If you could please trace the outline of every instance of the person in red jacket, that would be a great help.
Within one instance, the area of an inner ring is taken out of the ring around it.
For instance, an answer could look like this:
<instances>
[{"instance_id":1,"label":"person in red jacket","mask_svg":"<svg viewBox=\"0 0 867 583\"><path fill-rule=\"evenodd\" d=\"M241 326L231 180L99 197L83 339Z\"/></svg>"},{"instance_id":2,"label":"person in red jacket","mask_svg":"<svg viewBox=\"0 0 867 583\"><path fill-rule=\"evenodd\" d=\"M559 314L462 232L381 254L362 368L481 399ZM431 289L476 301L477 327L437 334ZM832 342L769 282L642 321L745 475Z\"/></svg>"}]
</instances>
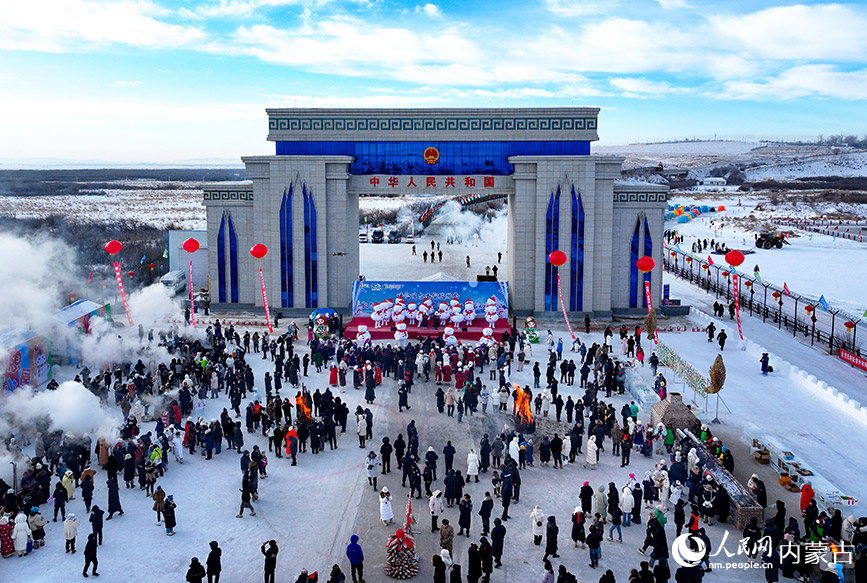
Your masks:
<instances>
[{"instance_id":1,"label":"person in red jacket","mask_svg":"<svg viewBox=\"0 0 867 583\"><path fill-rule=\"evenodd\" d=\"M815 496L814 490L812 488L811 483L808 479L801 488L800 509L803 514L808 506Z\"/></svg>"}]
</instances>

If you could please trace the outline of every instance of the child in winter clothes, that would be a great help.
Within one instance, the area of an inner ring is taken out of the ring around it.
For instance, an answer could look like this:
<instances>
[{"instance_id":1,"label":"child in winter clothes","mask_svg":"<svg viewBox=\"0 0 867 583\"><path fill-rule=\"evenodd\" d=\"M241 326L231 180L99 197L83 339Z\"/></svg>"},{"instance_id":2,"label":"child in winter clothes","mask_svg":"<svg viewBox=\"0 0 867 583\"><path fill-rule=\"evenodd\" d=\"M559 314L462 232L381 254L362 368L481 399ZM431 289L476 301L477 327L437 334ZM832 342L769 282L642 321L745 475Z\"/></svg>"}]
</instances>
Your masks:
<instances>
[{"instance_id":1,"label":"child in winter clothes","mask_svg":"<svg viewBox=\"0 0 867 583\"><path fill-rule=\"evenodd\" d=\"M64 533L66 544L66 548L65 552L74 554L76 552L75 545L75 541L77 534L77 530L80 524L80 522L73 513L70 513L64 522Z\"/></svg>"},{"instance_id":2,"label":"child in winter clothes","mask_svg":"<svg viewBox=\"0 0 867 583\"><path fill-rule=\"evenodd\" d=\"M39 512L39 508L34 506L31 510L31 515L29 519L26 519L29 528L32 534L33 544L34 549L44 546L44 542L45 534L44 527L48 522Z\"/></svg>"}]
</instances>

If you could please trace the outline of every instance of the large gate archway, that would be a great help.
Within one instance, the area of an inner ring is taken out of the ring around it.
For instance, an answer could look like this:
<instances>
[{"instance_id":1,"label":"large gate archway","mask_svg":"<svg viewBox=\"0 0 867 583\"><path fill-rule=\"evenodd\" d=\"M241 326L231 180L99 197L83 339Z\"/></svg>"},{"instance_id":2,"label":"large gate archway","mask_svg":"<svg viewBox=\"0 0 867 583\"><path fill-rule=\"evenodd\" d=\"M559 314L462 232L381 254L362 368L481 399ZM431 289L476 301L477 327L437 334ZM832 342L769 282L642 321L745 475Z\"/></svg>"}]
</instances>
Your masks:
<instances>
[{"instance_id":1,"label":"large gate archway","mask_svg":"<svg viewBox=\"0 0 867 583\"><path fill-rule=\"evenodd\" d=\"M271 304L286 313L327 306L345 310L350 309L352 283L359 275L358 194L394 191L443 195L469 202L474 197L506 197L509 203L508 229L510 308L517 315L559 310L552 287L557 275L545 259L552 249L562 249L571 261L559 270L569 312L606 316L615 311L640 313L643 308L633 298L644 297L630 288L644 284L633 276L634 226L640 224L643 253L649 253L661 266L663 221L668 189L656 185L618 182L622 157L590 156L590 142L597 139L598 108L555 108L550 109L370 110L269 109L269 140L276 143L276 155L244 157L247 182L206 184L203 198L208 212L209 270L214 296L226 307L260 305L257 266L245 250L260 242L271 250L262 262ZM653 302L660 301L661 273L650 274ZM228 220L233 228L228 238L220 226ZM227 266L228 257L235 257L236 266Z\"/></svg>"}]
</instances>

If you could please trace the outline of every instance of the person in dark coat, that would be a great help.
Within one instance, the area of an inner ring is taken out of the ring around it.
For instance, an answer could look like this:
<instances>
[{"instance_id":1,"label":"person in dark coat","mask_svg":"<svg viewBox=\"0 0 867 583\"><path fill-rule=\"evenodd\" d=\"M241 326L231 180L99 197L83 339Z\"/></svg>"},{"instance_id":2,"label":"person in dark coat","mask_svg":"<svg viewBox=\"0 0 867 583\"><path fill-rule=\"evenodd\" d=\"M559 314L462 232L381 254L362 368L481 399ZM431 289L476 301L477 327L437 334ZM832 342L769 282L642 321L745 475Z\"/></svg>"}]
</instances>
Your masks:
<instances>
[{"instance_id":1,"label":"person in dark coat","mask_svg":"<svg viewBox=\"0 0 867 583\"><path fill-rule=\"evenodd\" d=\"M504 540L506 533L506 528L504 527L500 518L494 518L494 526L491 532L491 549L493 557L495 561L495 567L501 567L502 565L501 560L504 549Z\"/></svg>"},{"instance_id":2,"label":"person in dark coat","mask_svg":"<svg viewBox=\"0 0 867 583\"><path fill-rule=\"evenodd\" d=\"M446 566L440 554L434 554L432 558L433 572L433 583L446 583Z\"/></svg>"},{"instance_id":3,"label":"person in dark coat","mask_svg":"<svg viewBox=\"0 0 867 583\"><path fill-rule=\"evenodd\" d=\"M114 513L118 513L120 515L124 515L120 500L118 483L116 477L107 479L108 495L108 513L107 520L112 520Z\"/></svg>"},{"instance_id":4,"label":"person in dark coat","mask_svg":"<svg viewBox=\"0 0 867 583\"><path fill-rule=\"evenodd\" d=\"M478 583L482 575L482 569L481 558L478 546L476 543L471 543L468 550L467 582L468 583Z\"/></svg>"},{"instance_id":5,"label":"person in dark coat","mask_svg":"<svg viewBox=\"0 0 867 583\"><path fill-rule=\"evenodd\" d=\"M764 567L766 583L777 583L779 580L780 556L778 548L774 546L766 550L762 557Z\"/></svg>"},{"instance_id":6,"label":"person in dark coat","mask_svg":"<svg viewBox=\"0 0 867 583\"><path fill-rule=\"evenodd\" d=\"M351 535L350 543L346 549L346 555L349 560L351 569L351 575L353 583L363 583L363 566L364 556L362 548L358 543L359 537L356 535Z\"/></svg>"},{"instance_id":7,"label":"person in dark coat","mask_svg":"<svg viewBox=\"0 0 867 583\"><path fill-rule=\"evenodd\" d=\"M66 503L68 500L68 494L66 489L60 481L58 481L53 492L54 504L54 513L53 522L57 522L57 517L59 511L64 522L66 518Z\"/></svg>"},{"instance_id":8,"label":"person in dark coat","mask_svg":"<svg viewBox=\"0 0 867 583\"><path fill-rule=\"evenodd\" d=\"M85 504L87 513L90 513L94 489L94 483L91 474L87 473L81 481L81 486L82 498Z\"/></svg>"},{"instance_id":9,"label":"person in dark coat","mask_svg":"<svg viewBox=\"0 0 867 583\"><path fill-rule=\"evenodd\" d=\"M481 567L483 575L483 581L487 582L490 580L490 576L493 570L493 553L492 548L488 540L485 536L482 536L479 544L479 554L481 562Z\"/></svg>"},{"instance_id":10,"label":"person in dark coat","mask_svg":"<svg viewBox=\"0 0 867 583\"><path fill-rule=\"evenodd\" d=\"M221 570L221 557L222 551L217 541L211 541L209 545L211 549L206 560L208 583L219 583Z\"/></svg>"},{"instance_id":11,"label":"person in dark coat","mask_svg":"<svg viewBox=\"0 0 867 583\"><path fill-rule=\"evenodd\" d=\"M84 556L85 562L82 574L85 578L89 577L87 572L88 568L92 566L91 574L94 576L100 576L97 572L98 561L97 558L97 539L96 534L92 533L88 535L88 539L84 549Z\"/></svg>"},{"instance_id":12,"label":"person in dark coat","mask_svg":"<svg viewBox=\"0 0 867 583\"><path fill-rule=\"evenodd\" d=\"M94 505L90 513L89 521L91 524L92 532L96 537L99 545L102 545L103 537L103 519L104 511L100 509L97 505Z\"/></svg>"},{"instance_id":13,"label":"person in dark coat","mask_svg":"<svg viewBox=\"0 0 867 583\"><path fill-rule=\"evenodd\" d=\"M176 516L175 511L176 505L173 500L173 495L168 495L165 501L163 511L164 523L167 536L172 536L175 534L174 529L176 525Z\"/></svg>"},{"instance_id":14,"label":"person in dark coat","mask_svg":"<svg viewBox=\"0 0 867 583\"><path fill-rule=\"evenodd\" d=\"M200 563L198 558L194 556L191 560L190 565L186 574L186 581L189 583L202 583L206 573L204 566Z\"/></svg>"},{"instance_id":15,"label":"person in dark coat","mask_svg":"<svg viewBox=\"0 0 867 583\"><path fill-rule=\"evenodd\" d=\"M489 439L488 434L484 434L480 444L480 469L481 473L486 473L488 468L490 465L490 456L492 448Z\"/></svg>"},{"instance_id":16,"label":"person in dark coat","mask_svg":"<svg viewBox=\"0 0 867 583\"><path fill-rule=\"evenodd\" d=\"M548 557L558 558L558 542L559 528L557 525L555 516L551 515L547 517L546 534L546 541L545 554L542 561L547 561Z\"/></svg>"},{"instance_id":17,"label":"person in dark coat","mask_svg":"<svg viewBox=\"0 0 867 583\"><path fill-rule=\"evenodd\" d=\"M492 514L494 506L493 498L491 496L490 492L485 492L485 497L481 505L479 513L482 519L483 528L482 537L484 537L488 535L490 527L490 518Z\"/></svg>"},{"instance_id":18,"label":"person in dark coat","mask_svg":"<svg viewBox=\"0 0 867 583\"><path fill-rule=\"evenodd\" d=\"M277 558L279 551L278 545L275 540L271 540L262 544L260 550L265 557L264 566L264 583L275 583L275 575Z\"/></svg>"},{"instance_id":19,"label":"person in dark coat","mask_svg":"<svg viewBox=\"0 0 867 583\"><path fill-rule=\"evenodd\" d=\"M468 538L470 534L471 518L473 505L469 494L465 494L459 504L458 503L460 514L458 523L460 528L458 535L465 534Z\"/></svg>"},{"instance_id":20,"label":"person in dark coat","mask_svg":"<svg viewBox=\"0 0 867 583\"><path fill-rule=\"evenodd\" d=\"M444 497L446 500L447 507L452 507L456 501L458 484L458 480L453 470L449 470L444 480L445 489L444 492Z\"/></svg>"}]
</instances>

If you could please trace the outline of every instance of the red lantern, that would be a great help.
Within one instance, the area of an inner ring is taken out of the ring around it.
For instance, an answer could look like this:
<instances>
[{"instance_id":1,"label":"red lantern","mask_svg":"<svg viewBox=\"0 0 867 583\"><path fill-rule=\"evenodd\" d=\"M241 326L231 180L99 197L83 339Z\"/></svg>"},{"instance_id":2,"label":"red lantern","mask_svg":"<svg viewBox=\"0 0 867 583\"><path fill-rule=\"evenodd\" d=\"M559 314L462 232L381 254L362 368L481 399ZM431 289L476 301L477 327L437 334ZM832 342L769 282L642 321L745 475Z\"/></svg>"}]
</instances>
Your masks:
<instances>
[{"instance_id":1,"label":"red lantern","mask_svg":"<svg viewBox=\"0 0 867 583\"><path fill-rule=\"evenodd\" d=\"M805 310L808 314L812 312L814 309L814 307L810 305L806 305L804 308Z\"/></svg>"},{"instance_id":2,"label":"red lantern","mask_svg":"<svg viewBox=\"0 0 867 583\"><path fill-rule=\"evenodd\" d=\"M772 293L772 296L776 299L782 298L780 293L775 291L775 292Z\"/></svg>"},{"instance_id":3,"label":"red lantern","mask_svg":"<svg viewBox=\"0 0 867 583\"><path fill-rule=\"evenodd\" d=\"M732 250L725 255L725 259L728 264L734 267L737 267L741 265L745 259L744 254L737 250Z\"/></svg>"},{"instance_id":4,"label":"red lantern","mask_svg":"<svg viewBox=\"0 0 867 583\"><path fill-rule=\"evenodd\" d=\"M118 253L123 249L123 244L116 240L112 240L105 244L104 250L110 255L114 255Z\"/></svg>"},{"instance_id":5,"label":"red lantern","mask_svg":"<svg viewBox=\"0 0 867 583\"><path fill-rule=\"evenodd\" d=\"M636 265L639 271L646 273L651 271L655 266L655 261L651 257L647 256L643 256L637 260Z\"/></svg>"},{"instance_id":6,"label":"red lantern","mask_svg":"<svg viewBox=\"0 0 867 583\"><path fill-rule=\"evenodd\" d=\"M153 271L155 267L155 264L153 263L149 263L148 266L151 271Z\"/></svg>"},{"instance_id":7,"label":"red lantern","mask_svg":"<svg viewBox=\"0 0 867 583\"><path fill-rule=\"evenodd\" d=\"M751 281L747 280L744 283L744 284L747 288L751 288L753 284L752 283Z\"/></svg>"},{"instance_id":8,"label":"red lantern","mask_svg":"<svg viewBox=\"0 0 867 583\"><path fill-rule=\"evenodd\" d=\"M673 259L676 255L676 252L672 251L670 254Z\"/></svg>"},{"instance_id":9,"label":"red lantern","mask_svg":"<svg viewBox=\"0 0 867 583\"><path fill-rule=\"evenodd\" d=\"M133 277L135 272L131 270L132 271L128 271L127 275L131 278Z\"/></svg>"},{"instance_id":10,"label":"red lantern","mask_svg":"<svg viewBox=\"0 0 867 583\"><path fill-rule=\"evenodd\" d=\"M728 278L729 276L729 272L725 271L723 271L722 274L723 278Z\"/></svg>"},{"instance_id":11,"label":"red lantern","mask_svg":"<svg viewBox=\"0 0 867 583\"><path fill-rule=\"evenodd\" d=\"M193 253L197 251L200 247L199 243L196 239L192 238L188 238L188 239L184 241L183 246L182 244L184 250L189 253Z\"/></svg>"},{"instance_id":12,"label":"red lantern","mask_svg":"<svg viewBox=\"0 0 867 583\"><path fill-rule=\"evenodd\" d=\"M687 263L691 263L692 259L690 256L687 256L685 259L685 260Z\"/></svg>"},{"instance_id":13,"label":"red lantern","mask_svg":"<svg viewBox=\"0 0 867 583\"><path fill-rule=\"evenodd\" d=\"M854 323L850 321L845 321L844 325L847 331L851 333L852 331L855 327L855 323Z\"/></svg>"},{"instance_id":14,"label":"red lantern","mask_svg":"<svg viewBox=\"0 0 867 583\"><path fill-rule=\"evenodd\" d=\"M267 254L268 250L266 246L262 244L256 244L249 250L252 256L257 259L261 259Z\"/></svg>"},{"instance_id":15,"label":"red lantern","mask_svg":"<svg viewBox=\"0 0 867 583\"><path fill-rule=\"evenodd\" d=\"M702 264L702 266L701 266L703 270L708 270L709 268L710 267L706 264Z\"/></svg>"},{"instance_id":16,"label":"red lantern","mask_svg":"<svg viewBox=\"0 0 867 583\"><path fill-rule=\"evenodd\" d=\"M548 259L551 264L557 267L561 266L566 263L567 259L568 259L565 253L559 250L556 250L549 254Z\"/></svg>"}]
</instances>

